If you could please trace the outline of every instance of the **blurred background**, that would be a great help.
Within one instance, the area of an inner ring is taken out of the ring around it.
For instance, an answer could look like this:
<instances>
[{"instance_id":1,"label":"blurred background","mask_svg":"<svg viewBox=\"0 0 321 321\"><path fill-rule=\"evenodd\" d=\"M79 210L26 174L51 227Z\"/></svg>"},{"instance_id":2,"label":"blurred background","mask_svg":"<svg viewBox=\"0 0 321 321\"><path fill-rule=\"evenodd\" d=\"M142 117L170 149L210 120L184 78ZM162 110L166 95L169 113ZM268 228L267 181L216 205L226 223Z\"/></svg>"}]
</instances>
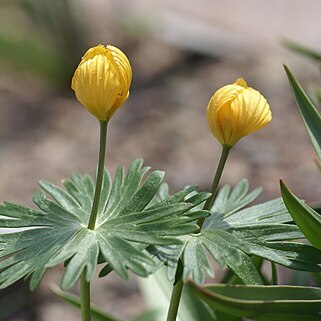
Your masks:
<instances>
[{"instance_id":1,"label":"blurred background","mask_svg":"<svg viewBox=\"0 0 321 321\"><path fill-rule=\"evenodd\" d=\"M314 162L316 158L293 100L282 65L286 63L306 88L312 91L320 85L319 67L285 48L282 43L286 38L321 51L321 2L317 0L224 1L210 0L186 1L154 0L0 0L0 201L8 200L31 205L31 196L37 189L37 180L45 179L58 183L73 171L93 174L96 165L98 149L98 122L76 100L70 87L71 77L83 54L90 47L99 43L116 45L126 52L133 66L133 82L130 98L112 119L109 128L106 164L113 174L119 164L127 165L136 157L143 157L149 166L166 171L166 178L172 193L188 184L199 185L201 190L208 190L221 148L208 129L205 117L206 106L215 90L242 77L268 99L273 113L273 122L263 130L241 140L233 150L222 179L223 183L235 184L245 176L249 179L251 187L262 186L264 191L258 202L280 196L278 182L282 177L297 195L309 201L321 201L320 179ZM49 282L58 283L60 270L56 269L48 273L40 289L30 296L22 284L0 292L0 320L25 321L78 320L78 312L54 299L48 290ZM137 292L137 284L133 281L125 285L116 276L94 284L94 301L123 318L134 316L145 308Z\"/></svg>"}]
</instances>

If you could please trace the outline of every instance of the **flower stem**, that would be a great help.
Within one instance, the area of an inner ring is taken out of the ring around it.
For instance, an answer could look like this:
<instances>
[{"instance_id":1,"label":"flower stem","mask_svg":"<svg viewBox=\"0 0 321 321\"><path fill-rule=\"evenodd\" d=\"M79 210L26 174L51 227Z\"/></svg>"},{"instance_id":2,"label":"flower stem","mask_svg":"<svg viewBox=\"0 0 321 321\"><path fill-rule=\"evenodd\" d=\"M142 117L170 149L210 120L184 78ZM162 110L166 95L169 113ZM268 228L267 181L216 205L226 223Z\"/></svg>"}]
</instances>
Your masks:
<instances>
[{"instance_id":1,"label":"flower stem","mask_svg":"<svg viewBox=\"0 0 321 321\"><path fill-rule=\"evenodd\" d=\"M88 229L94 230L96 222L98 211L100 197L103 179L106 147L107 131L107 121L100 121L100 142L99 155L97 177L93 203L92 207L89 221L88 225ZM80 278L80 287L81 307L81 311L82 321L91 321L90 302L90 283L86 279L86 268L84 268Z\"/></svg>"},{"instance_id":2,"label":"flower stem","mask_svg":"<svg viewBox=\"0 0 321 321\"><path fill-rule=\"evenodd\" d=\"M222 149L221 156L214 176L210 191L212 194L207 200L205 204L203 209L206 210L210 210L213 204L217 190L218 185L223 172L224 167L228 156L231 149L231 146L222 145ZM205 218L201 218L198 220L198 224L201 228L204 222Z\"/></svg>"},{"instance_id":3,"label":"flower stem","mask_svg":"<svg viewBox=\"0 0 321 321\"><path fill-rule=\"evenodd\" d=\"M80 283L80 289L81 309L81 313L82 321L91 321L90 302L90 284L91 283L86 280L86 267L81 274Z\"/></svg>"},{"instance_id":4,"label":"flower stem","mask_svg":"<svg viewBox=\"0 0 321 321\"><path fill-rule=\"evenodd\" d=\"M107 130L107 126L108 122L106 121L100 121L100 145L99 154L98 169L96 183L94 198L91 213L88 228L94 231L96 222L101 190L102 186L104 169L105 155L106 150Z\"/></svg>"},{"instance_id":5,"label":"flower stem","mask_svg":"<svg viewBox=\"0 0 321 321\"><path fill-rule=\"evenodd\" d=\"M174 321L176 320L179 304L183 288L183 282L181 277L179 280L173 288L172 294L171 297L170 304L167 317L167 321Z\"/></svg>"},{"instance_id":6,"label":"flower stem","mask_svg":"<svg viewBox=\"0 0 321 321\"><path fill-rule=\"evenodd\" d=\"M230 151L231 146L227 146L223 145L220 160L215 173L210 191L212 194L210 198L206 202L203 209L208 211L212 207L219 182L223 172L224 167ZM184 284L181 278L180 279L173 288L167 317L167 321L174 321L176 320L179 304ZM201 229L204 222L204 218L200 218L197 222Z\"/></svg>"}]
</instances>

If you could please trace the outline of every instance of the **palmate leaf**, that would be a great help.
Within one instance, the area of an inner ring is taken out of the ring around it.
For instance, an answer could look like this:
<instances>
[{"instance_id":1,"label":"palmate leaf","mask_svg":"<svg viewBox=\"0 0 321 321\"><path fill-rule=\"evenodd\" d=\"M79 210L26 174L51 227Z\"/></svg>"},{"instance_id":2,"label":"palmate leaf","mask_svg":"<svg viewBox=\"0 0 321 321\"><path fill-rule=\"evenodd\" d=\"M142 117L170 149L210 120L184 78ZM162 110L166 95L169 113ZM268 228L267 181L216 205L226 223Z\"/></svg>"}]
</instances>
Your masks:
<instances>
[{"instance_id":1,"label":"palmate leaf","mask_svg":"<svg viewBox=\"0 0 321 321\"><path fill-rule=\"evenodd\" d=\"M163 180L164 172L154 171L140 184L149 167L142 167L143 161L139 159L132 162L126 175L122 166L117 169L113 183L107 170L104 173L101 199L95 230L87 229L94 193L94 185L89 175L72 174L70 179L64 181L65 190L45 181L40 182L41 188L53 198L50 200L42 191L35 194L33 201L38 206L39 210L9 203L0 206L0 227L12 229L9 234L0 235L0 266L3 270L0 274L0 288L4 288L23 277L31 276L30 286L33 290L38 284L42 276L47 268L67 261L61 285L63 289L69 289L77 280L82 272L86 267L86 277L88 281L92 278L96 268L98 255L105 261L123 278L128 278L128 269L141 276L147 276L155 262L143 249L149 244L158 245L169 245L181 243L178 236L195 231L198 226L192 222L199 217L208 216L205 211L190 211L195 205L186 202L182 199L195 190L194 186L153 204L150 208L146 208L154 196Z\"/></svg>"},{"instance_id":2,"label":"palmate leaf","mask_svg":"<svg viewBox=\"0 0 321 321\"><path fill-rule=\"evenodd\" d=\"M169 279L174 279L179 259L183 262L183 280L187 281L191 277L198 285L203 282L206 274L213 277L214 272L209 259L209 255L223 267L227 266L246 284L263 284L262 277L250 258L252 254L293 269L317 272L321 272L321 268L317 265L321 262L321 251L293 240L304 238L297 226L289 224L292 220L282 200L278 199L243 209L240 209L249 204L260 192L259 188L248 194L248 182L243 179L232 191L229 185L224 186L218 194L211 210L211 216L206 218L202 229L199 233L180 237L184 244L148 248L157 260L165 260L167 263Z\"/></svg>"}]
</instances>

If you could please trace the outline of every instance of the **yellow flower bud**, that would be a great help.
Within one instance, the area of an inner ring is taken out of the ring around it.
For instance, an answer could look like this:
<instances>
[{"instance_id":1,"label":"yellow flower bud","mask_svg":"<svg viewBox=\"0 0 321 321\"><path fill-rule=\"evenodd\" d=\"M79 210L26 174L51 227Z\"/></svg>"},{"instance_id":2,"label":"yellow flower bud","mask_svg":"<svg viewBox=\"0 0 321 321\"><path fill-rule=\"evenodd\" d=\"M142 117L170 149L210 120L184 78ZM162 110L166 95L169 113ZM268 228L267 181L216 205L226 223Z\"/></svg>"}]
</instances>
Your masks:
<instances>
[{"instance_id":1,"label":"yellow flower bud","mask_svg":"<svg viewBox=\"0 0 321 321\"><path fill-rule=\"evenodd\" d=\"M219 89L212 97L209 102L206 115L209 127L213 134L222 145L230 147L234 145L243 137L266 126L272 120L272 114L268 103L264 97L256 90L247 86L247 84L241 77L233 84L227 85Z\"/></svg>"},{"instance_id":2,"label":"yellow flower bud","mask_svg":"<svg viewBox=\"0 0 321 321\"><path fill-rule=\"evenodd\" d=\"M116 111L127 99L129 95L129 90L132 78L132 70L129 61L123 52L114 46L109 45L105 46L99 45L88 50L83 57L73 76L71 87L74 91L79 102L92 114L101 121L108 121Z\"/></svg>"}]
</instances>

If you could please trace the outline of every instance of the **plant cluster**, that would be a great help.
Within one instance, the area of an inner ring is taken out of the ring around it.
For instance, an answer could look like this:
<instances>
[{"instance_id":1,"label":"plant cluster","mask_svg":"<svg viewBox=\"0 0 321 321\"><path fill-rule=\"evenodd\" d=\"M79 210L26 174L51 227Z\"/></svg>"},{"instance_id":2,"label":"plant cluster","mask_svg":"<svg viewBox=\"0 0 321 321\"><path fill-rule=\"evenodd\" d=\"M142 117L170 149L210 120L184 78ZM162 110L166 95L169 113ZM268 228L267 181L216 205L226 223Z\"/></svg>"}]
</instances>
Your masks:
<instances>
[{"instance_id":1,"label":"plant cluster","mask_svg":"<svg viewBox=\"0 0 321 321\"><path fill-rule=\"evenodd\" d=\"M0 288L4 288L23 278L30 278L30 289L35 290L47 269L60 264L64 265L61 289L52 289L59 297L80 309L82 320L116 321L118 320L90 303L90 283L99 266L101 277L107 277L113 271L126 281L131 273L141 277L154 276L165 287L171 284L171 294L166 321L211 321L239 321L243 318L266 321L321 320L321 289L314 287L278 286L276 264L295 270L312 272L318 275L321 271L321 245L320 241L321 219L319 213L294 195L285 184L281 182L282 197L257 205L250 205L261 192L260 187L250 191L248 181L244 179L232 187L226 184L218 191L220 179L230 152L241 138L265 127L272 120L272 114L268 103L258 90L251 88L242 78L217 90L209 102L206 114L209 128L222 147L222 153L209 192L199 192L195 186L189 186L173 195L169 194L167 185L163 183L164 173L160 171L149 172L150 168L143 165L143 159L135 159L126 170L120 165L112 178L104 166L108 123L114 114L128 99L132 77L131 65L124 53L116 47L97 45L85 53L72 78L72 87L79 102L100 122L100 144L97 171L94 180L88 175L74 173L63 182L64 189L46 181L39 181L41 190L33 196L34 208L7 202L0 206L0 226L10 231L0 235ZM296 101L312 142L321 162L321 118L317 110L287 67L286 71ZM203 284L206 277L214 278L213 260L226 271L221 284ZM163 316L154 311L149 311L136 319L142 321L162 320ZM65 292L80 281L80 298ZM268 279L262 268L264 261L270 262L272 279ZM308 239L311 245L300 240ZM183 309L178 312L180 303ZM165 271L166 279L161 277Z\"/></svg>"}]
</instances>

